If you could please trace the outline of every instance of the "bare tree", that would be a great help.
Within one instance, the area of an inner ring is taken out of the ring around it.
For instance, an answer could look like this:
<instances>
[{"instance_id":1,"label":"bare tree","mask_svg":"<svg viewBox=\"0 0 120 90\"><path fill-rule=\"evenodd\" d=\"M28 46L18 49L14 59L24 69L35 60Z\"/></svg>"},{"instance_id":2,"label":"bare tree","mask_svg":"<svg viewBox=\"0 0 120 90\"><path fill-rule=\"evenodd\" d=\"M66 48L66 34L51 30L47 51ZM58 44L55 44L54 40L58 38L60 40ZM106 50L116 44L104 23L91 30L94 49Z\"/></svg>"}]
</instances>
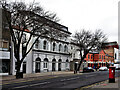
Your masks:
<instances>
[{"instance_id":1,"label":"bare tree","mask_svg":"<svg viewBox=\"0 0 120 90\"><path fill-rule=\"evenodd\" d=\"M34 4L34 3L29 5L29 6L22 2L13 2L7 3L7 1L6 0L2 0L1 2L0 0L0 6L5 12L5 17L7 21L8 26L10 31L11 36L14 48L14 57L15 57L17 61L17 65L16 70L17 68L16 74L16 78L20 78L19 76L21 65L23 61L28 54L31 50L36 42L39 38L39 37L43 37L48 36L49 38L59 36L58 33L55 33L56 32L59 32L60 35L59 29L61 29L61 27L57 27L60 25L56 25L56 22L60 21L59 20L56 15L56 14L48 12L50 11L46 11L39 5ZM50 35L52 33L49 31L51 28L51 31L54 26L54 29L54 34ZM25 35L25 33L27 33L29 34L26 40ZM32 38L34 38L35 39L33 43L31 45ZM20 53L22 50L22 57L20 57ZM52 36L53 35L55 36Z\"/></svg>"},{"instance_id":2,"label":"bare tree","mask_svg":"<svg viewBox=\"0 0 120 90\"><path fill-rule=\"evenodd\" d=\"M105 34L102 34L104 33L100 30L96 30L95 33L91 33L91 31L87 31L83 29L84 30L79 31L81 32L76 32L75 35L73 35L74 40L73 40L76 45L77 45L79 49L77 50L81 53L80 54L81 59L77 69L76 72L77 74L77 70L78 72L82 63L86 57L86 55L90 52L88 51L92 51L94 49L100 49L103 42L105 42L107 39Z\"/></svg>"}]
</instances>

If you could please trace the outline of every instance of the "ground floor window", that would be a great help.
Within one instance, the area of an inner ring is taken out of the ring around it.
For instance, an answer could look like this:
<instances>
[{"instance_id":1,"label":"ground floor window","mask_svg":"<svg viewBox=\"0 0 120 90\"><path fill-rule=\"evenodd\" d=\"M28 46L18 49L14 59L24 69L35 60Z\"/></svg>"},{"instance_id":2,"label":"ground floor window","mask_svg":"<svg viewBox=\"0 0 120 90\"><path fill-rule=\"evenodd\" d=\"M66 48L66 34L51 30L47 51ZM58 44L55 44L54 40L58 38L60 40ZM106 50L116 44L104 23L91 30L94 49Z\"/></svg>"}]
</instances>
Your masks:
<instances>
[{"instance_id":1,"label":"ground floor window","mask_svg":"<svg viewBox=\"0 0 120 90\"><path fill-rule=\"evenodd\" d=\"M0 65L0 73L9 73L10 69L10 60L2 59L4 60L0 60L0 62L2 62Z\"/></svg>"},{"instance_id":2,"label":"ground floor window","mask_svg":"<svg viewBox=\"0 0 120 90\"><path fill-rule=\"evenodd\" d=\"M46 57L44 60L44 64L43 68L46 69L48 68L48 59Z\"/></svg>"},{"instance_id":3,"label":"ground floor window","mask_svg":"<svg viewBox=\"0 0 120 90\"><path fill-rule=\"evenodd\" d=\"M44 62L44 68L48 68L48 62Z\"/></svg>"}]
</instances>

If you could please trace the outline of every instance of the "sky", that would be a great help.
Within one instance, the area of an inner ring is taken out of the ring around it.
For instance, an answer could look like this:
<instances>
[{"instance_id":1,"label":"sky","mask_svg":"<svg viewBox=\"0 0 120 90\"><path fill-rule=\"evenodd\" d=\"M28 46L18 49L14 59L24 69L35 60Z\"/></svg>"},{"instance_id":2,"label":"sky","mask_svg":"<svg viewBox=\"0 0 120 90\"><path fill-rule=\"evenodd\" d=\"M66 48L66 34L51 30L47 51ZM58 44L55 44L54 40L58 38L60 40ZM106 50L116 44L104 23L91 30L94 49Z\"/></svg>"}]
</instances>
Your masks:
<instances>
[{"instance_id":1,"label":"sky","mask_svg":"<svg viewBox=\"0 0 120 90\"><path fill-rule=\"evenodd\" d=\"M63 25L68 27L68 29L71 33L75 33L75 31L78 31L83 29L87 30L91 30L89 31L93 32L97 29L101 29L107 36L109 41L111 42L114 41L118 41L118 1L120 1L120 0L33 0L36 2L40 3L41 6L46 10L53 12L55 12L60 19L60 21L59 23ZM26 2L28 2L28 0L23 0ZM32 3L32 0L31 1Z\"/></svg>"}]
</instances>

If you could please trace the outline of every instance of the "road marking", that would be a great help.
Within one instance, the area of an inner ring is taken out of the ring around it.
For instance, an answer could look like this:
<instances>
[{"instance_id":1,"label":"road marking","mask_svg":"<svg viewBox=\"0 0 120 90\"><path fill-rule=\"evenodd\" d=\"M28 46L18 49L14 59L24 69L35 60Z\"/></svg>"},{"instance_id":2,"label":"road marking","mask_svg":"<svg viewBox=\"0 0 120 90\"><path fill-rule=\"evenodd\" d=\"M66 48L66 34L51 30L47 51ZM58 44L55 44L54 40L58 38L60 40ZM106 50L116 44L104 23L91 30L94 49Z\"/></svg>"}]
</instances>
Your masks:
<instances>
[{"instance_id":1,"label":"road marking","mask_svg":"<svg viewBox=\"0 0 120 90\"><path fill-rule=\"evenodd\" d=\"M19 88L28 87L30 85L23 85L25 86L21 86L12 88L13 89Z\"/></svg>"},{"instance_id":2,"label":"road marking","mask_svg":"<svg viewBox=\"0 0 120 90\"><path fill-rule=\"evenodd\" d=\"M61 79L63 80L59 80L61 81L65 81L67 79Z\"/></svg>"},{"instance_id":3,"label":"road marking","mask_svg":"<svg viewBox=\"0 0 120 90\"><path fill-rule=\"evenodd\" d=\"M88 77L97 76L95 75L87 75L89 76L85 76Z\"/></svg>"},{"instance_id":4,"label":"road marking","mask_svg":"<svg viewBox=\"0 0 120 90\"><path fill-rule=\"evenodd\" d=\"M63 79L59 81L67 81L75 79L78 79L80 77L75 77L75 78Z\"/></svg>"},{"instance_id":5,"label":"road marking","mask_svg":"<svg viewBox=\"0 0 120 90\"><path fill-rule=\"evenodd\" d=\"M66 79L69 80L78 79L80 77L76 77L74 78Z\"/></svg>"},{"instance_id":6,"label":"road marking","mask_svg":"<svg viewBox=\"0 0 120 90\"><path fill-rule=\"evenodd\" d=\"M47 84L51 82L42 82L44 83L39 83L30 85L30 86L34 86L38 85Z\"/></svg>"},{"instance_id":7,"label":"road marking","mask_svg":"<svg viewBox=\"0 0 120 90\"><path fill-rule=\"evenodd\" d=\"M20 86L12 88L13 89L26 87L33 86L46 84L51 83L49 82L42 82L44 83L40 83L29 85Z\"/></svg>"}]
</instances>

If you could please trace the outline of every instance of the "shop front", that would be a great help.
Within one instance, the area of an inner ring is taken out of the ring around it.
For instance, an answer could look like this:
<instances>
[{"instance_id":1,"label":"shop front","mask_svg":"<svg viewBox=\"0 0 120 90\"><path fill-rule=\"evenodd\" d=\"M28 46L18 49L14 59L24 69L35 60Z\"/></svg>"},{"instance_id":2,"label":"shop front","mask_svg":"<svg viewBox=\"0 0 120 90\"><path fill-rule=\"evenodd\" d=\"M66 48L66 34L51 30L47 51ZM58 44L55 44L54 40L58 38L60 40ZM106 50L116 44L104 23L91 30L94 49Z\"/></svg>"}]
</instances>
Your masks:
<instances>
[{"instance_id":1,"label":"shop front","mask_svg":"<svg viewBox=\"0 0 120 90\"><path fill-rule=\"evenodd\" d=\"M0 53L0 75L9 75L10 69L10 52L4 51L0 51L1 55Z\"/></svg>"}]
</instances>

